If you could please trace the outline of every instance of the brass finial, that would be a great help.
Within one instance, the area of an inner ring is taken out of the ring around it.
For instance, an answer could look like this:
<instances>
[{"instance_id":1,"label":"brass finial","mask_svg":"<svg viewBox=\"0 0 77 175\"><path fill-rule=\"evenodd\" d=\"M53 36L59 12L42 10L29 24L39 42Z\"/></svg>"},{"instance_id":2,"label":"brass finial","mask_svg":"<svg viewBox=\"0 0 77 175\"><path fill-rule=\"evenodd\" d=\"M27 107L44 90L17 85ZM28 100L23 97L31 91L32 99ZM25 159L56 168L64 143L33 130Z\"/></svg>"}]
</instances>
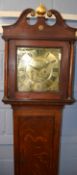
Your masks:
<instances>
[{"instance_id":1,"label":"brass finial","mask_svg":"<svg viewBox=\"0 0 77 175\"><path fill-rule=\"evenodd\" d=\"M36 9L37 10L32 10L30 14L28 14L28 17L41 17L42 16L46 18L51 18L52 16L52 11L50 10L48 11L45 6L41 3L40 4Z\"/></svg>"},{"instance_id":2,"label":"brass finial","mask_svg":"<svg viewBox=\"0 0 77 175\"><path fill-rule=\"evenodd\" d=\"M46 12L46 7L42 4L40 4L40 6L36 8L36 11L37 15L44 15Z\"/></svg>"}]
</instances>

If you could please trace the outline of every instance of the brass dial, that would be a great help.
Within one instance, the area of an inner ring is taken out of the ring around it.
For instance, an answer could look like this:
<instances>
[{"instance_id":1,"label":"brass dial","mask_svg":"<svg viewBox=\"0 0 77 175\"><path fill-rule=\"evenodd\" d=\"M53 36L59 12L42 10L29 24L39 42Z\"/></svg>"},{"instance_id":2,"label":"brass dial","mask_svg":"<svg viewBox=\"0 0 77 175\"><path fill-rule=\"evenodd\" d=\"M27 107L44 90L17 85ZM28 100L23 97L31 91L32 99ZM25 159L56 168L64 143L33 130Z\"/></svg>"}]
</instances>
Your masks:
<instances>
[{"instance_id":1,"label":"brass dial","mask_svg":"<svg viewBox=\"0 0 77 175\"><path fill-rule=\"evenodd\" d=\"M34 48L18 47L17 50L17 90L23 92L30 92L32 91L37 92L54 91L59 91L59 80L60 72L61 54L61 49L59 48Z\"/></svg>"}]
</instances>

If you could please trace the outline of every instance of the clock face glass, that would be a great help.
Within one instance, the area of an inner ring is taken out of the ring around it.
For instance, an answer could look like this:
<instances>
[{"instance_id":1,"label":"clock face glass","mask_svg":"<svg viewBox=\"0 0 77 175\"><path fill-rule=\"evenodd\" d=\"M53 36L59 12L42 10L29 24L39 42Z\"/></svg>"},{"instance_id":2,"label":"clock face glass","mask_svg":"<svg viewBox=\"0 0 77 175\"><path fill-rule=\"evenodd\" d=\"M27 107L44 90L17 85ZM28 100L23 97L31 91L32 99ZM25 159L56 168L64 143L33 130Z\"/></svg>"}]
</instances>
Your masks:
<instances>
[{"instance_id":1,"label":"clock face glass","mask_svg":"<svg viewBox=\"0 0 77 175\"><path fill-rule=\"evenodd\" d=\"M58 92L59 90L60 71L61 59L61 48L37 48L17 47L17 91L24 92L45 92L49 91L49 92L53 91Z\"/></svg>"}]
</instances>

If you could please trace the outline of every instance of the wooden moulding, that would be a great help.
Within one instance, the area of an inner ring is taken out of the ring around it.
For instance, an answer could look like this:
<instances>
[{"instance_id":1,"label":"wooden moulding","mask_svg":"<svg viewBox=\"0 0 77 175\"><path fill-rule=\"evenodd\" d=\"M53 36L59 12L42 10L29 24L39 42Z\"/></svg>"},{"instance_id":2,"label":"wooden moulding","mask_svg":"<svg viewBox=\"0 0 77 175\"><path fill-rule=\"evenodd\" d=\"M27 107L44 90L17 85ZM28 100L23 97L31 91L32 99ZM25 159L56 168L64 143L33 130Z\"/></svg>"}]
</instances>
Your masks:
<instances>
[{"instance_id":1,"label":"wooden moulding","mask_svg":"<svg viewBox=\"0 0 77 175\"><path fill-rule=\"evenodd\" d=\"M34 39L32 40L37 39L42 40L42 39L46 40L45 39L49 40L53 39L51 40L75 40L75 35L76 29L75 29L71 27L67 26L61 15L55 10L50 10L52 14L56 17L56 21L55 25L51 26L47 25L46 23L46 19L43 17L37 17L37 21L35 25L29 25L27 21L28 19L27 20L27 15L32 12L33 9L28 9L26 10L22 13L17 21L14 25L7 26L3 26L3 38L6 39L13 39L11 38L20 39ZM41 25L43 26L43 30L39 30L39 26Z\"/></svg>"}]
</instances>

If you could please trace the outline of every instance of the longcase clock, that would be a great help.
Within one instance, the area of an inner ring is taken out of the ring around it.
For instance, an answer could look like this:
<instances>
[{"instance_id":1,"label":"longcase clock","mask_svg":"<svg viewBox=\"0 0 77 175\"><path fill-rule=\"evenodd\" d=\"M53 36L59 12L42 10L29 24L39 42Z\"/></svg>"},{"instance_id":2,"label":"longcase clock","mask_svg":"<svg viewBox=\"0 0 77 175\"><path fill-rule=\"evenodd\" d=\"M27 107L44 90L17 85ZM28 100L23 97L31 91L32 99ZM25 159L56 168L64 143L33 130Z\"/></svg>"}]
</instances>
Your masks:
<instances>
[{"instance_id":1,"label":"longcase clock","mask_svg":"<svg viewBox=\"0 0 77 175\"><path fill-rule=\"evenodd\" d=\"M67 26L65 22L57 11L53 10L45 11L41 11L37 10L37 12L32 9L26 9L21 15L15 24L13 25L3 27L3 37L5 41L5 75L4 82L5 82L3 102L11 105L13 109L14 131L14 153L15 171L15 175L58 175L59 158L60 142L61 128L62 112L65 104L73 104L74 100L72 92L73 88L73 79L74 57L74 49L75 35L76 29ZM51 21L53 15L56 19L55 24L51 25L47 23L48 17ZM36 18L36 24L30 23L31 17L34 22Z\"/></svg>"}]
</instances>

